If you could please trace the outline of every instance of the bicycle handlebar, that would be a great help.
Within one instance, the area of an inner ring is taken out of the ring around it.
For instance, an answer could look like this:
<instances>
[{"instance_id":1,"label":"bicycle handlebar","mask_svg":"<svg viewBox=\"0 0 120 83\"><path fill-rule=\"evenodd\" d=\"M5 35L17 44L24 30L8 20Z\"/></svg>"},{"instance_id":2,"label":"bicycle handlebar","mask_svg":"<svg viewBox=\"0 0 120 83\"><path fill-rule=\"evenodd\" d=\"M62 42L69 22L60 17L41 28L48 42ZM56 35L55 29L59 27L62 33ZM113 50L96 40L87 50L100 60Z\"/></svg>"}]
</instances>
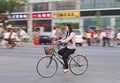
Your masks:
<instances>
[{"instance_id":1,"label":"bicycle handlebar","mask_svg":"<svg viewBox=\"0 0 120 83\"><path fill-rule=\"evenodd\" d=\"M56 41L56 45L59 50L60 48L60 46L62 42L60 41Z\"/></svg>"}]
</instances>

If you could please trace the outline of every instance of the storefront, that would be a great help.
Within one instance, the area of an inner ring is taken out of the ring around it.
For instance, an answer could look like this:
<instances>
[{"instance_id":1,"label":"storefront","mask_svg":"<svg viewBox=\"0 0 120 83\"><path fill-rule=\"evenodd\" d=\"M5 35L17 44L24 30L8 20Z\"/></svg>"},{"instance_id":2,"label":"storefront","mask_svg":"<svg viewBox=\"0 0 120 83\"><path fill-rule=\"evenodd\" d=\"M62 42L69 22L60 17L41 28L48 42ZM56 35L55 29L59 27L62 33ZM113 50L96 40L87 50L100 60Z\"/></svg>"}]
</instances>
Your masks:
<instances>
[{"instance_id":1,"label":"storefront","mask_svg":"<svg viewBox=\"0 0 120 83\"><path fill-rule=\"evenodd\" d=\"M119 24L120 20L120 9L101 9L97 10L93 9L95 10L88 10L80 11L81 15L80 17L82 18L84 23L83 24L84 29L87 29L92 26L93 28L94 26L96 30L97 29L101 30L105 28L111 27L114 31L118 31L116 30L120 29L119 26L120 28L120 22Z\"/></svg>"},{"instance_id":2,"label":"storefront","mask_svg":"<svg viewBox=\"0 0 120 83\"><path fill-rule=\"evenodd\" d=\"M13 13L7 16L8 17L9 25L10 27L7 28L11 28L15 29L24 28L27 32L27 22L28 14L26 13L20 13L22 14L18 13L13 14L15 13Z\"/></svg>"},{"instance_id":3,"label":"storefront","mask_svg":"<svg viewBox=\"0 0 120 83\"><path fill-rule=\"evenodd\" d=\"M52 28L51 22L52 24L51 17L51 12L37 12L39 13L34 13L32 14L33 22L32 27L33 25L33 29L37 28L38 29L42 32L47 32L51 31L51 26Z\"/></svg>"},{"instance_id":4,"label":"storefront","mask_svg":"<svg viewBox=\"0 0 120 83\"><path fill-rule=\"evenodd\" d=\"M65 11L63 12L52 12L52 25L54 26L58 26L62 28L64 28L66 24L71 24L72 25L74 29L78 29L82 30L83 29L82 25L83 25L82 19L78 18L80 17L80 12L76 11Z\"/></svg>"}]
</instances>

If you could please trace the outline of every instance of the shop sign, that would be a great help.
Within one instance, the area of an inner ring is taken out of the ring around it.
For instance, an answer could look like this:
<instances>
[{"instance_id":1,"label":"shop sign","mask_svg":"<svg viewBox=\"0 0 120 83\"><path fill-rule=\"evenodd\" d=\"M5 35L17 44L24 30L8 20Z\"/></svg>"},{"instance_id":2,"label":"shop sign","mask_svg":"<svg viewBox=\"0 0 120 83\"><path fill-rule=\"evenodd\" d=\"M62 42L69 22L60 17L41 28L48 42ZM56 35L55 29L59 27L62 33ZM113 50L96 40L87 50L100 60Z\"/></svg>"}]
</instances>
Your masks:
<instances>
[{"instance_id":1,"label":"shop sign","mask_svg":"<svg viewBox=\"0 0 120 83\"><path fill-rule=\"evenodd\" d=\"M11 14L6 17L9 19L27 19L27 14Z\"/></svg>"},{"instance_id":2,"label":"shop sign","mask_svg":"<svg viewBox=\"0 0 120 83\"><path fill-rule=\"evenodd\" d=\"M51 13L49 12L45 13L33 13L32 16L34 18L51 18Z\"/></svg>"},{"instance_id":3,"label":"shop sign","mask_svg":"<svg viewBox=\"0 0 120 83\"><path fill-rule=\"evenodd\" d=\"M80 16L80 12L52 12L52 18L68 18L79 17Z\"/></svg>"},{"instance_id":4,"label":"shop sign","mask_svg":"<svg viewBox=\"0 0 120 83\"><path fill-rule=\"evenodd\" d=\"M39 23L35 24L32 24L32 26L36 27L41 26L43 27L50 26L52 25L50 23Z\"/></svg>"}]
</instances>

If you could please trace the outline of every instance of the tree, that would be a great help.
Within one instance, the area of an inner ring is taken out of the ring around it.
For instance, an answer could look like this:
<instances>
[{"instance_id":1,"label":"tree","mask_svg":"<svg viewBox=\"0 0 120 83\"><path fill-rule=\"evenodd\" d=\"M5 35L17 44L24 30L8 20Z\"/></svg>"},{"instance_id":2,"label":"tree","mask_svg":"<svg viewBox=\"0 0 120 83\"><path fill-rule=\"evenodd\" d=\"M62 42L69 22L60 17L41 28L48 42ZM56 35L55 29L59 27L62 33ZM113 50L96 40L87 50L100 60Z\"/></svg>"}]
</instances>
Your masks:
<instances>
[{"instance_id":1,"label":"tree","mask_svg":"<svg viewBox=\"0 0 120 83\"><path fill-rule=\"evenodd\" d=\"M6 19L7 21L7 15L5 14L10 14L12 12L17 8L19 9L21 7L26 5L27 1L28 0L0 0L0 20L3 21L3 27L6 28L5 21Z\"/></svg>"},{"instance_id":2,"label":"tree","mask_svg":"<svg viewBox=\"0 0 120 83\"><path fill-rule=\"evenodd\" d=\"M100 11L97 11L96 14L96 20L97 26L98 28L96 29L100 29L101 25L101 21L100 17L101 15Z\"/></svg>"}]
</instances>

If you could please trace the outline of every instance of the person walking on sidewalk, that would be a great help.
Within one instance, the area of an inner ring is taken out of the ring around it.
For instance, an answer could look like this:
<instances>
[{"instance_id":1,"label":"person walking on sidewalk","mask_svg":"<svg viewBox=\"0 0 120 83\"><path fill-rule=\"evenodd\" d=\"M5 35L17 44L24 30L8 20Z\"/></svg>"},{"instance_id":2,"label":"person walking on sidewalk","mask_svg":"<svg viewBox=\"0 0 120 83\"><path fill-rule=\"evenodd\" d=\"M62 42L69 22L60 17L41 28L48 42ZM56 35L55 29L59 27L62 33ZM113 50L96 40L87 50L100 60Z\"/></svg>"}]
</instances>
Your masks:
<instances>
[{"instance_id":1,"label":"person walking on sidewalk","mask_svg":"<svg viewBox=\"0 0 120 83\"><path fill-rule=\"evenodd\" d=\"M120 48L120 31L119 29L116 35L117 41L118 48L119 46Z\"/></svg>"},{"instance_id":2,"label":"person walking on sidewalk","mask_svg":"<svg viewBox=\"0 0 120 83\"><path fill-rule=\"evenodd\" d=\"M20 41L19 42L19 46L23 46L23 38L26 34L26 32L21 28L19 33L19 37Z\"/></svg>"},{"instance_id":3,"label":"person walking on sidewalk","mask_svg":"<svg viewBox=\"0 0 120 83\"><path fill-rule=\"evenodd\" d=\"M36 28L33 33L33 43L35 47L39 45L39 32Z\"/></svg>"},{"instance_id":4,"label":"person walking on sidewalk","mask_svg":"<svg viewBox=\"0 0 120 83\"><path fill-rule=\"evenodd\" d=\"M17 35L17 33L12 29L10 29L10 31L9 42L10 48L12 48L16 46L15 42Z\"/></svg>"}]
</instances>

